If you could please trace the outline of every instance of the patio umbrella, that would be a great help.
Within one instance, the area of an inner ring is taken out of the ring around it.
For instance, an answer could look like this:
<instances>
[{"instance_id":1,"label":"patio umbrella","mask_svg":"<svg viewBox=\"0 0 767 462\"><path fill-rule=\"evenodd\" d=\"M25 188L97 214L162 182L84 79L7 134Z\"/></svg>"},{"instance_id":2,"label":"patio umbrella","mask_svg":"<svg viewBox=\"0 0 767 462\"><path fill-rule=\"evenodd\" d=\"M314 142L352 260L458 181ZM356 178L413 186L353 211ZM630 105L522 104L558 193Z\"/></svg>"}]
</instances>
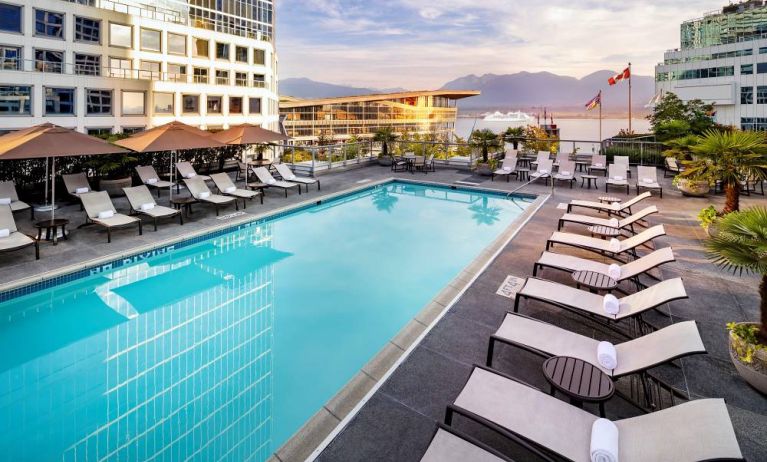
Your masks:
<instances>
[{"instance_id":1,"label":"patio umbrella","mask_svg":"<svg viewBox=\"0 0 767 462\"><path fill-rule=\"evenodd\" d=\"M226 130L214 134L209 137L213 139L229 145L251 145L272 143L278 141L288 141L293 138L252 124L243 124L234 126ZM246 182L248 177L248 163L246 159Z\"/></svg>"},{"instance_id":2,"label":"patio umbrella","mask_svg":"<svg viewBox=\"0 0 767 462\"><path fill-rule=\"evenodd\" d=\"M151 129L136 133L128 138L117 141L116 144L140 153L151 152L170 152L170 180L173 184L175 178L173 164L173 158L177 150L212 148L225 147L225 144L210 138L210 133L180 122L175 121ZM170 192L172 198L172 186Z\"/></svg>"},{"instance_id":3,"label":"patio umbrella","mask_svg":"<svg viewBox=\"0 0 767 462\"><path fill-rule=\"evenodd\" d=\"M125 149L115 146L103 140L69 129L49 123L39 125L9 133L0 137L0 160L19 160L45 158L47 167L47 159L52 157L52 173L55 179L55 158L60 157L83 156L128 153ZM55 181L51 181L51 203L55 205ZM52 207L51 219L55 219L55 207Z\"/></svg>"}]
</instances>

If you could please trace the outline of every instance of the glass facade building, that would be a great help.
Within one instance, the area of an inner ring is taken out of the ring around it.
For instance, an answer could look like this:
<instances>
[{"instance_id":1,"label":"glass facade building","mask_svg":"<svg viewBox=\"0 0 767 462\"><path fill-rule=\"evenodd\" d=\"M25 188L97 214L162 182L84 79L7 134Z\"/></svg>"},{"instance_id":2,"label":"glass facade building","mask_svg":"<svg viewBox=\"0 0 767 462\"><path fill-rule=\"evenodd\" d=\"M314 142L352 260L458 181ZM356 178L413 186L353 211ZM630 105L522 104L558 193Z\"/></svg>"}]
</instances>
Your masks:
<instances>
[{"instance_id":1,"label":"glass facade building","mask_svg":"<svg viewBox=\"0 0 767 462\"><path fill-rule=\"evenodd\" d=\"M681 27L681 45L682 49L706 47L767 38L767 11L762 0L754 0L726 6L720 11L705 15L704 17L684 22Z\"/></svg>"}]
</instances>

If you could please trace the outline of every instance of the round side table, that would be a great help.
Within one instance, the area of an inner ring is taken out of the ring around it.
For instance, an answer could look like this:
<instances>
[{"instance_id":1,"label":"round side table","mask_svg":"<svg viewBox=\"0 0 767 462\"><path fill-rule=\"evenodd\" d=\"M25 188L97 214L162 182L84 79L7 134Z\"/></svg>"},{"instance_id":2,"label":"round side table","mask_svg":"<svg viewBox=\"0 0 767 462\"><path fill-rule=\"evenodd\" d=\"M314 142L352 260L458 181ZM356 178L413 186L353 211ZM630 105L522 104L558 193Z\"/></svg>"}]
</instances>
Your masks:
<instances>
[{"instance_id":1,"label":"round side table","mask_svg":"<svg viewBox=\"0 0 767 462\"><path fill-rule=\"evenodd\" d=\"M58 229L61 228L62 239L68 239L66 230L66 226L70 223L68 219L58 218L60 219L52 219L39 221L33 224L38 231L37 236L37 240L41 240L43 231L45 229L45 241L53 241L55 246L58 240L54 239L58 234Z\"/></svg>"},{"instance_id":2,"label":"round side table","mask_svg":"<svg viewBox=\"0 0 767 462\"><path fill-rule=\"evenodd\" d=\"M616 280L605 274L592 271L577 271L571 274L573 280L577 283L577 287L585 286L593 293L597 293L601 290L611 291L617 287L618 283Z\"/></svg>"},{"instance_id":3,"label":"round side table","mask_svg":"<svg viewBox=\"0 0 767 462\"><path fill-rule=\"evenodd\" d=\"M584 182L586 182L587 188L587 189L591 189L593 183L595 189L598 189L597 176L588 174L590 175L581 175L581 188L585 187L584 186Z\"/></svg>"},{"instance_id":4,"label":"round side table","mask_svg":"<svg viewBox=\"0 0 767 462\"><path fill-rule=\"evenodd\" d=\"M609 238L618 237L623 233L620 229L607 226L603 226L591 226L586 229L591 233L592 237L598 236L604 239Z\"/></svg>"},{"instance_id":5,"label":"round side table","mask_svg":"<svg viewBox=\"0 0 767 462\"><path fill-rule=\"evenodd\" d=\"M550 394L554 395L558 390L570 398L570 403L583 409L583 402L598 403L600 416L605 417L604 403L612 397L615 391L612 379L600 369L592 364L577 358L561 356L556 356L546 360L543 364L543 374L552 387Z\"/></svg>"}]
</instances>

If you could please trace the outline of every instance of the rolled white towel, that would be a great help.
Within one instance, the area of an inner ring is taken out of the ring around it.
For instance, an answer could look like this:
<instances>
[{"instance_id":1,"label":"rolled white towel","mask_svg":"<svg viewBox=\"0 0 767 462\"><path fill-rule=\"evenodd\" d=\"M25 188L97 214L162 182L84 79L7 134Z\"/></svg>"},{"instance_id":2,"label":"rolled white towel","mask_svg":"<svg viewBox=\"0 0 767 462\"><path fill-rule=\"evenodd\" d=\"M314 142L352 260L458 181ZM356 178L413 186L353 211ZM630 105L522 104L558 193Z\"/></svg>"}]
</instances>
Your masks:
<instances>
[{"instance_id":1,"label":"rolled white towel","mask_svg":"<svg viewBox=\"0 0 767 462\"><path fill-rule=\"evenodd\" d=\"M609 241L609 248L611 252L616 253L620 251L620 247L621 247L619 239L613 238Z\"/></svg>"},{"instance_id":2,"label":"rolled white towel","mask_svg":"<svg viewBox=\"0 0 767 462\"><path fill-rule=\"evenodd\" d=\"M196 173L192 172L184 174L184 178L189 179L193 178L197 176Z\"/></svg>"},{"instance_id":3,"label":"rolled white towel","mask_svg":"<svg viewBox=\"0 0 767 462\"><path fill-rule=\"evenodd\" d=\"M618 228L620 224L619 220L616 218L611 218L609 221L609 226L612 228Z\"/></svg>"},{"instance_id":4,"label":"rolled white towel","mask_svg":"<svg viewBox=\"0 0 767 462\"><path fill-rule=\"evenodd\" d=\"M503 169L504 171L508 171L507 172L512 170L512 167L506 166L504 166Z\"/></svg>"},{"instance_id":5,"label":"rolled white towel","mask_svg":"<svg viewBox=\"0 0 767 462\"><path fill-rule=\"evenodd\" d=\"M622 176L615 176L612 178L616 181L623 181L624 179L624 177Z\"/></svg>"},{"instance_id":6,"label":"rolled white towel","mask_svg":"<svg viewBox=\"0 0 767 462\"><path fill-rule=\"evenodd\" d=\"M10 205L11 203L11 199L9 198L0 198L0 205Z\"/></svg>"},{"instance_id":7,"label":"rolled white towel","mask_svg":"<svg viewBox=\"0 0 767 462\"><path fill-rule=\"evenodd\" d=\"M296 179L296 175L292 174L286 179L289 181L294 180Z\"/></svg>"},{"instance_id":8,"label":"rolled white towel","mask_svg":"<svg viewBox=\"0 0 767 462\"><path fill-rule=\"evenodd\" d=\"M615 296L611 294L604 295L603 304L603 308L606 313L612 315L617 315L620 310L620 302Z\"/></svg>"},{"instance_id":9,"label":"rolled white towel","mask_svg":"<svg viewBox=\"0 0 767 462\"><path fill-rule=\"evenodd\" d=\"M10 230L6 228L4 229L0 229L0 238L6 238L10 236Z\"/></svg>"},{"instance_id":10,"label":"rolled white towel","mask_svg":"<svg viewBox=\"0 0 767 462\"><path fill-rule=\"evenodd\" d=\"M82 194L87 193L91 190L87 187L80 187L75 189L75 193L78 194Z\"/></svg>"},{"instance_id":11,"label":"rolled white towel","mask_svg":"<svg viewBox=\"0 0 767 462\"><path fill-rule=\"evenodd\" d=\"M98 213L97 218L100 219L106 219L114 217L114 211L110 210L105 210L107 211L102 211Z\"/></svg>"},{"instance_id":12,"label":"rolled white towel","mask_svg":"<svg viewBox=\"0 0 767 462\"><path fill-rule=\"evenodd\" d=\"M277 183L278 182L274 179L270 179L268 182L269 185L273 185Z\"/></svg>"},{"instance_id":13,"label":"rolled white towel","mask_svg":"<svg viewBox=\"0 0 767 462\"><path fill-rule=\"evenodd\" d=\"M595 421L592 426L590 448L590 458L591 462L618 462L619 452L619 431L616 425L608 419L600 418Z\"/></svg>"},{"instance_id":14,"label":"rolled white towel","mask_svg":"<svg viewBox=\"0 0 767 462\"><path fill-rule=\"evenodd\" d=\"M206 191L199 193L198 198L202 199L206 199L210 197L211 193L207 191Z\"/></svg>"},{"instance_id":15,"label":"rolled white towel","mask_svg":"<svg viewBox=\"0 0 767 462\"><path fill-rule=\"evenodd\" d=\"M644 178L643 181L644 183L649 184L656 183L654 182L656 181L651 178Z\"/></svg>"},{"instance_id":16,"label":"rolled white towel","mask_svg":"<svg viewBox=\"0 0 767 462\"><path fill-rule=\"evenodd\" d=\"M561 171L560 174L564 176L570 176L571 174L571 172L567 171Z\"/></svg>"},{"instance_id":17,"label":"rolled white towel","mask_svg":"<svg viewBox=\"0 0 767 462\"><path fill-rule=\"evenodd\" d=\"M608 269L608 276L611 278L615 280L619 280L621 276L622 270L621 272L621 267L617 264L611 264Z\"/></svg>"},{"instance_id":18,"label":"rolled white towel","mask_svg":"<svg viewBox=\"0 0 767 462\"><path fill-rule=\"evenodd\" d=\"M616 369L617 365L617 351L614 345L609 342L603 341L599 342L597 350L597 358L600 365L606 369L612 370Z\"/></svg>"},{"instance_id":19,"label":"rolled white towel","mask_svg":"<svg viewBox=\"0 0 767 462\"><path fill-rule=\"evenodd\" d=\"M145 203L140 206L140 210L142 211L146 211L151 210L155 208L155 204L153 203Z\"/></svg>"},{"instance_id":20,"label":"rolled white towel","mask_svg":"<svg viewBox=\"0 0 767 462\"><path fill-rule=\"evenodd\" d=\"M148 184L150 185L158 183L159 179L157 178L150 178L146 180L146 184Z\"/></svg>"},{"instance_id":21,"label":"rolled white towel","mask_svg":"<svg viewBox=\"0 0 767 462\"><path fill-rule=\"evenodd\" d=\"M224 193L229 194L233 193L237 190L236 186L231 186L224 189Z\"/></svg>"},{"instance_id":22,"label":"rolled white towel","mask_svg":"<svg viewBox=\"0 0 767 462\"><path fill-rule=\"evenodd\" d=\"M595 163L594 166L597 167L603 167L603 163Z\"/></svg>"},{"instance_id":23,"label":"rolled white towel","mask_svg":"<svg viewBox=\"0 0 767 462\"><path fill-rule=\"evenodd\" d=\"M542 169L538 171L540 172L539 173L543 175L547 174L549 173L547 169Z\"/></svg>"},{"instance_id":24,"label":"rolled white towel","mask_svg":"<svg viewBox=\"0 0 767 462\"><path fill-rule=\"evenodd\" d=\"M620 208L623 205L619 202L613 202L612 205L614 207Z\"/></svg>"}]
</instances>

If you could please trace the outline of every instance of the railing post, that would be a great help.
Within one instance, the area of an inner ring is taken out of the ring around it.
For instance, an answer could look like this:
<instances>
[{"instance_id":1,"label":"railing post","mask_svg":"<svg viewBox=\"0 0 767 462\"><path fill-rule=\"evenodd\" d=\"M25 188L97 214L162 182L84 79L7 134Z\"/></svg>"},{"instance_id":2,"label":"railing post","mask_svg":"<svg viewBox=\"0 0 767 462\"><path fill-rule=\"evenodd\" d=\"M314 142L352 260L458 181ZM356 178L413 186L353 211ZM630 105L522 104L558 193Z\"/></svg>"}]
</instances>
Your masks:
<instances>
[{"instance_id":1,"label":"railing post","mask_svg":"<svg viewBox=\"0 0 767 462\"><path fill-rule=\"evenodd\" d=\"M311 156L311 168L312 176L316 175L315 174L316 151L317 150L313 146L310 150Z\"/></svg>"}]
</instances>

